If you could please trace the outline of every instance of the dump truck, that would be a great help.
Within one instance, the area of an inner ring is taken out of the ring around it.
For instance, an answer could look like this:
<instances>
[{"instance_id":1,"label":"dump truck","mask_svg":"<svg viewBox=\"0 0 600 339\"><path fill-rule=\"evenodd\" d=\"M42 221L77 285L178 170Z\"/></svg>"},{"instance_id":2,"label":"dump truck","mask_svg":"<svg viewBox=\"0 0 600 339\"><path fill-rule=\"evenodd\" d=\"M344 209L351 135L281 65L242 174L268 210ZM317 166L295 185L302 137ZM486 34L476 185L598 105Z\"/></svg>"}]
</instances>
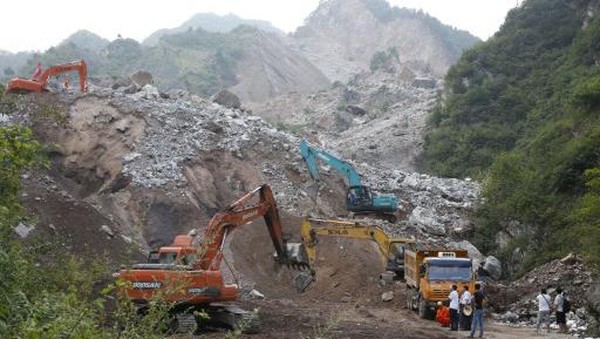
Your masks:
<instances>
[{"instance_id":1,"label":"dump truck","mask_svg":"<svg viewBox=\"0 0 600 339\"><path fill-rule=\"evenodd\" d=\"M457 249L422 249L414 250L406 249L404 255L404 265L406 285L408 290L407 301L407 307L412 310L417 310L421 318L430 319L434 317L437 301L447 301L453 284L456 284L460 292L466 284L473 293L475 280L472 261L468 256L467 250Z\"/></svg>"}]
</instances>

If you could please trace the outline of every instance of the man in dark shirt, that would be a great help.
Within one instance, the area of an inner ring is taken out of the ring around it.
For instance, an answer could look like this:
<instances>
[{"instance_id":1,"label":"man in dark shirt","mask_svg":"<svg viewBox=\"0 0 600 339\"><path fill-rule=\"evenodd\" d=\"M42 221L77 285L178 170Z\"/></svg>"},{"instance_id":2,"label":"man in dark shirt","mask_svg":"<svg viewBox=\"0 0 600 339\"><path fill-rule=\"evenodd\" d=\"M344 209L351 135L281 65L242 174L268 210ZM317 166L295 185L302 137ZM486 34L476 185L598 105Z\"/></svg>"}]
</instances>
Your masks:
<instances>
[{"instance_id":1,"label":"man in dark shirt","mask_svg":"<svg viewBox=\"0 0 600 339\"><path fill-rule=\"evenodd\" d=\"M485 297L481 288L480 283L475 283L475 291L473 295L473 305L475 310L473 316L471 331L469 338L474 338L475 332L479 326L479 334L480 332L479 338L483 338L483 331L484 333L483 324L483 302Z\"/></svg>"}]
</instances>

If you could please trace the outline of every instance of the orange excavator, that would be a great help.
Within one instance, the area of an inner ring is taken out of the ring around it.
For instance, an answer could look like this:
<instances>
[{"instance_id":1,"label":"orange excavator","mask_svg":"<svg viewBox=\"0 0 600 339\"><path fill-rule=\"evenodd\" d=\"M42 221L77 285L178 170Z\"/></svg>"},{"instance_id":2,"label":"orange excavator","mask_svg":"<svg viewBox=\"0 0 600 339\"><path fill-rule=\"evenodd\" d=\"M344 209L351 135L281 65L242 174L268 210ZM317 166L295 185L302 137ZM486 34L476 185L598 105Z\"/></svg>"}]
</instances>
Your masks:
<instances>
[{"instance_id":1,"label":"orange excavator","mask_svg":"<svg viewBox=\"0 0 600 339\"><path fill-rule=\"evenodd\" d=\"M35 77L31 79L19 78L15 78L9 81L7 85L7 92L18 93L38 92L49 91L46 87L48 80L51 76L55 76L59 74L74 71L78 71L79 75L79 86L81 92L87 92L87 66L84 60L77 61L53 66L46 69L40 74L39 78Z\"/></svg>"},{"instance_id":2,"label":"orange excavator","mask_svg":"<svg viewBox=\"0 0 600 339\"><path fill-rule=\"evenodd\" d=\"M225 241L228 235L237 228L263 216L275 250L274 260L281 265L300 269L309 268L301 243L286 243L282 235L282 226L275 201L269 186L264 184L239 199L213 216L206 227L203 236L197 236L193 230L186 235L177 235L170 246L163 247L149 256L148 263L134 265L130 268L123 268L114 276L119 278L120 293L128 298L142 310L153 300L160 298L172 303L171 313L172 315L171 330L177 332L186 332L197 323L193 311L203 310L208 313L210 320L238 329L241 323L245 323L246 329L256 329L258 316L234 306L215 303L237 300L239 291L237 284L226 284L220 269Z\"/></svg>"}]
</instances>

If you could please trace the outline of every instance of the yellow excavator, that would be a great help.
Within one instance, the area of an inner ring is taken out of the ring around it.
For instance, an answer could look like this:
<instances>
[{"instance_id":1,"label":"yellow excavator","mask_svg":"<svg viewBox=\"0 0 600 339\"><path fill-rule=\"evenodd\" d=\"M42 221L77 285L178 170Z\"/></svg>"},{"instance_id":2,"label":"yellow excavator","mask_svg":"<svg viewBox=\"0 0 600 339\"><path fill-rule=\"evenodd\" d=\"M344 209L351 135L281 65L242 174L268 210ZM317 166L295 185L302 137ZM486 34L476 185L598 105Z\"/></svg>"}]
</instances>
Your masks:
<instances>
[{"instance_id":1,"label":"yellow excavator","mask_svg":"<svg viewBox=\"0 0 600 339\"><path fill-rule=\"evenodd\" d=\"M386 271L380 275L380 279L386 282L395 279L404 280L404 250L414 250L416 246L415 240L408 238L392 238L387 235L383 229L373 225L367 225L356 222L307 218L302 222L301 233L309 264L313 268L316 258L316 248L319 236L327 236L369 240L375 241L378 246L386 265Z\"/></svg>"}]
</instances>

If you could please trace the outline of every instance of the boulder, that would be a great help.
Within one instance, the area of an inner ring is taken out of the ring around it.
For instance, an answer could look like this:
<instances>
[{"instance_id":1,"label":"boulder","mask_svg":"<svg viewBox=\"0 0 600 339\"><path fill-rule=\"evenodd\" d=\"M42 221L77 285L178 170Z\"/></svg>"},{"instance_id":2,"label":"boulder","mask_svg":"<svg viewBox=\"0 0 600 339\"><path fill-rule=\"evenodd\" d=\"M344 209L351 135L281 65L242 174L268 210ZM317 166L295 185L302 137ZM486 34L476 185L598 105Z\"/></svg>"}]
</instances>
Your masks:
<instances>
[{"instance_id":1,"label":"boulder","mask_svg":"<svg viewBox=\"0 0 600 339\"><path fill-rule=\"evenodd\" d=\"M589 322L588 335L600 336L600 282L595 282L589 289L585 295L587 306L589 313L590 317Z\"/></svg>"},{"instance_id":2,"label":"boulder","mask_svg":"<svg viewBox=\"0 0 600 339\"><path fill-rule=\"evenodd\" d=\"M446 234L446 231L444 225L438 221L436 213L430 209L428 209L418 206L412 212L409 218L409 223L415 226L425 233L428 233L434 235L442 236Z\"/></svg>"},{"instance_id":3,"label":"boulder","mask_svg":"<svg viewBox=\"0 0 600 339\"><path fill-rule=\"evenodd\" d=\"M579 263L580 261L576 254L571 252L565 257L560 260L560 262L566 265L573 265Z\"/></svg>"},{"instance_id":4,"label":"boulder","mask_svg":"<svg viewBox=\"0 0 600 339\"><path fill-rule=\"evenodd\" d=\"M394 295L393 291L387 291L389 292L384 292L381 297L382 301L387 302L393 300L394 296Z\"/></svg>"},{"instance_id":5,"label":"boulder","mask_svg":"<svg viewBox=\"0 0 600 339\"><path fill-rule=\"evenodd\" d=\"M153 85L153 78L151 74L147 71L141 70L139 70L135 72L130 76L131 81L139 87L141 88L147 85Z\"/></svg>"},{"instance_id":6,"label":"boulder","mask_svg":"<svg viewBox=\"0 0 600 339\"><path fill-rule=\"evenodd\" d=\"M512 323L516 323L519 319L519 315L513 312L509 311L508 311L502 315L502 317L503 321Z\"/></svg>"},{"instance_id":7,"label":"boulder","mask_svg":"<svg viewBox=\"0 0 600 339\"><path fill-rule=\"evenodd\" d=\"M363 108L355 105L348 105L346 108L346 112L350 113L350 114L358 116L362 116L366 115L367 111Z\"/></svg>"},{"instance_id":8,"label":"boulder","mask_svg":"<svg viewBox=\"0 0 600 339\"><path fill-rule=\"evenodd\" d=\"M132 85L134 85L131 79L129 78L118 78L112 83L111 88L114 90L121 88L128 87Z\"/></svg>"},{"instance_id":9,"label":"boulder","mask_svg":"<svg viewBox=\"0 0 600 339\"><path fill-rule=\"evenodd\" d=\"M241 102L239 98L233 93L227 90L223 89L218 92L212 97L212 101L222 106L233 109L239 109L241 106Z\"/></svg>"},{"instance_id":10,"label":"boulder","mask_svg":"<svg viewBox=\"0 0 600 339\"><path fill-rule=\"evenodd\" d=\"M430 78L426 78L418 77L413 80L412 85L416 87L423 88L435 88L437 80Z\"/></svg>"},{"instance_id":11,"label":"boulder","mask_svg":"<svg viewBox=\"0 0 600 339\"><path fill-rule=\"evenodd\" d=\"M502 274L502 270L501 263L496 257L492 256L488 256L485 260L483 267L483 270L492 278L496 280L500 278Z\"/></svg>"}]
</instances>

